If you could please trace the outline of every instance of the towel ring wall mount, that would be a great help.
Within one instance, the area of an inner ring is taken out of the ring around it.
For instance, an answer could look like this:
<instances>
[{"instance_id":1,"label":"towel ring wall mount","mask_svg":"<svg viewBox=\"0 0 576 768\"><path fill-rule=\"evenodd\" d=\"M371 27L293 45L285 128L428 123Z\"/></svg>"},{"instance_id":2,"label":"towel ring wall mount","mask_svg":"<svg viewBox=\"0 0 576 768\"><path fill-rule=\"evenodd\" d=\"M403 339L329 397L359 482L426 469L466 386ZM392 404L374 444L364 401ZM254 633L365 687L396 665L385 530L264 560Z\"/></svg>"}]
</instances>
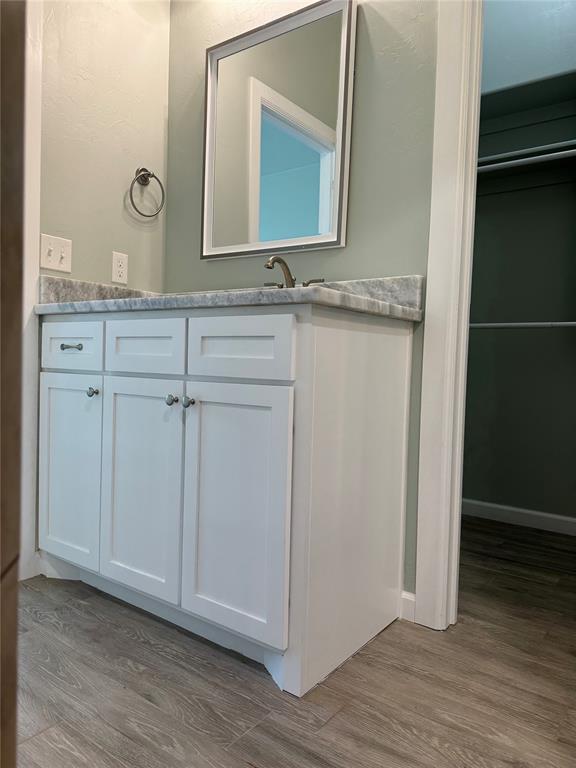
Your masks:
<instances>
[{"instance_id":1,"label":"towel ring wall mount","mask_svg":"<svg viewBox=\"0 0 576 768\"><path fill-rule=\"evenodd\" d=\"M134 178L131 183L129 191L129 198L132 205L136 212L141 216L148 218L152 218L158 215L163 209L165 202L165 190L161 180L157 177L155 173L143 167L137 169ZM149 185L152 179L156 179L161 191L161 201L156 211L152 213L143 213L138 207L134 199L134 189L136 183L144 187Z\"/></svg>"}]
</instances>

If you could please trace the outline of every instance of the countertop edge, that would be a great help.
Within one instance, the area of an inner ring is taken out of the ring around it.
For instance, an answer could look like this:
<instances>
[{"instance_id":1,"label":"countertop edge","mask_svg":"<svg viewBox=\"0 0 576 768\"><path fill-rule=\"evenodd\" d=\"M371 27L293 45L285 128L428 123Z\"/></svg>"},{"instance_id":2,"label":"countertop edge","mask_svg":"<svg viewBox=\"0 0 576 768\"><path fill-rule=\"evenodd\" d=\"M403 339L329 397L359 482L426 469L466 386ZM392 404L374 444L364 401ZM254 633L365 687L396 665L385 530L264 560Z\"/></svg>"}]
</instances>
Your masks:
<instances>
[{"instance_id":1,"label":"countertop edge","mask_svg":"<svg viewBox=\"0 0 576 768\"><path fill-rule=\"evenodd\" d=\"M240 307L291 306L309 304L410 322L420 322L423 316L422 303L424 278L418 274L379 278L363 278L278 289L258 287L165 294L141 291L103 284L42 275L40 280L39 301L34 308L37 315L56 315L186 310L195 309L216 309Z\"/></svg>"},{"instance_id":2,"label":"countertop edge","mask_svg":"<svg viewBox=\"0 0 576 768\"><path fill-rule=\"evenodd\" d=\"M350 311L412 322L420 322L422 318L422 311L414 308L319 286L311 286L306 288L288 289L278 289L278 293L262 295L256 291L247 297L242 290L236 294L232 291L201 294L180 294L114 299L102 299L44 304L38 304L34 307L36 315L104 313L111 312L154 311L181 309L216 309L228 307L271 306L302 304L315 304Z\"/></svg>"}]
</instances>

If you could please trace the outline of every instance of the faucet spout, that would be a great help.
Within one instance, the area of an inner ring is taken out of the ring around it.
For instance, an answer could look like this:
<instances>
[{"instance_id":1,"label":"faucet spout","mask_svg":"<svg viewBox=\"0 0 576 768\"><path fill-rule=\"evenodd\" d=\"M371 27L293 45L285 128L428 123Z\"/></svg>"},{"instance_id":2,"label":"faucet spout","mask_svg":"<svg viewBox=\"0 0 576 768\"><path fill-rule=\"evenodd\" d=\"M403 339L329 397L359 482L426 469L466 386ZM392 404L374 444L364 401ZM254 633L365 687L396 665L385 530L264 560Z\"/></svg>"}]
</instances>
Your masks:
<instances>
[{"instance_id":1,"label":"faucet spout","mask_svg":"<svg viewBox=\"0 0 576 768\"><path fill-rule=\"evenodd\" d=\"M273 269L277 263L282 270L286 287L291 288L295 287L296 281L288 265L284 259L278 255L274 255L268 259L264 266L268 269Z\"/></svg>"}]
</instances>

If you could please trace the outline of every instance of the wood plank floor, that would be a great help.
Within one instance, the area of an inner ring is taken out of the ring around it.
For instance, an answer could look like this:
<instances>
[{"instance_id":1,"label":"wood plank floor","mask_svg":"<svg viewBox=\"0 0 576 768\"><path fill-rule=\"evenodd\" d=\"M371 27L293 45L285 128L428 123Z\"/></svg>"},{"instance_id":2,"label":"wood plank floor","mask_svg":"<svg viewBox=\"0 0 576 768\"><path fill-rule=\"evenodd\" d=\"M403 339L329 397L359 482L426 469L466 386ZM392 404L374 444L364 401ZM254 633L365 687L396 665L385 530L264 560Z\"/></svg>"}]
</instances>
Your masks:
<instances>
[{"instance_id":1,"label":"wood plank floor","mask_svg":"<svg viewBox=\"0 0 576 768\"><path fill-rule=\"evenodd\" d=\"M262 668L77 583L50 581L40 576L21 585L19 768L417 768L576 768L576 539L469 518L463 529L460 623L442 634L398 620L301 701L278 690Z\"/></svg>"}]
</instances>

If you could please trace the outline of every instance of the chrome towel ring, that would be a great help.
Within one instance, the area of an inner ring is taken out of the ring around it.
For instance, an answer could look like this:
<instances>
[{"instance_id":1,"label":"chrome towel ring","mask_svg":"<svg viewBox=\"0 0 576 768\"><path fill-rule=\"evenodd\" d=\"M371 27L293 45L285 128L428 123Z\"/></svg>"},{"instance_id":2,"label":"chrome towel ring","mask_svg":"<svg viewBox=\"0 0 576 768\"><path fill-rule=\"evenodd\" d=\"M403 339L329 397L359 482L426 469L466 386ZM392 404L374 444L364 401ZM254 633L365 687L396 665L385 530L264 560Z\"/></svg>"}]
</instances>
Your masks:
<instances>
[{"instance_id":1,"label":"chrome towel ring","mask_svg":"<svg viewBox=\"0 0 576 768\"><path fill-rule=\"evenodd\" d=\"M161 181L156 175L156 174L146 168L142 167L137 169L133 180L130 186L129 195L130 201L133 207L139 215L149 218L157 216L163 209L165 201L165 190ZM161 201L157 210L152 213L144 213L138 208L135 202L133 193L135 184L137 183L142 186L148 186L151 179L155 179L160 187L161 193Z\"/></svg>"}]
</instances>

